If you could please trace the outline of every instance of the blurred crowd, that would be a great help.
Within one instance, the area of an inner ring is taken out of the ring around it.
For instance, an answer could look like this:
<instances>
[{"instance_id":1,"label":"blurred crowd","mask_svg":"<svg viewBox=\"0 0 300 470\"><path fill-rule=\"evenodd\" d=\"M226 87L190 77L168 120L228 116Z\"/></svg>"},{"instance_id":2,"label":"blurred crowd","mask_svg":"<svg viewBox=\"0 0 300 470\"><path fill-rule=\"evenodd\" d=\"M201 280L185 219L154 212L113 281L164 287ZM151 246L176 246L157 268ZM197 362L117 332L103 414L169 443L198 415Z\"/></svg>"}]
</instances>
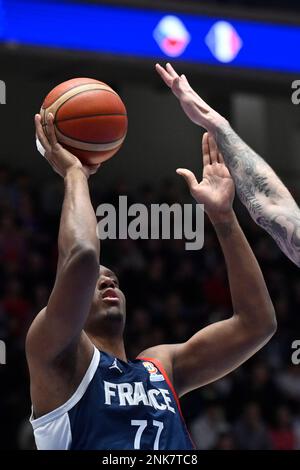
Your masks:
<instances>
[{"instance_id":1,"label":"blurred crowd","mask_svg":"<svg viewBox=\"0 0 300 470\"><path fill-rule=\"evenodd\" d=\"M182 399L183 412L197 447L201 449L300 449L300 366L292 363L292 342L300 338L300 276L297 268L283 256L270 237L252 222L244 208L237 204L238 217L262 268L275 307L278 320L278 331L266 347L244 365L221 380L193 392ZM29 381L24 351L25 336L32 319L46 305L55 277L57 254L57 238L60 212L63 195L63 185L58 176L38 186L34 177L24 173L13 173L3 166L0 170L0 338L7 344L7 365L0 365L0 441L3 449L34 449L31 428L27 421L30 413ZM183 240L107 240L102 242L101 263L114 269L119 276L121 288L127 297L127 315L126 344L130 360L148 346L185 341L198 330L208 324L230 316L232 310L224 260L216 237L210 223L206 219L204 248L198 251L185 251ZM94 207L103 202L118 204L118 195L128 195L128 202L156 203L193 202L182 181L165 180L132 191L121 181L112 183L110 191L101 191L101 178L97 176L91 179L91 191Z\"/></svg>"}]
</instances>

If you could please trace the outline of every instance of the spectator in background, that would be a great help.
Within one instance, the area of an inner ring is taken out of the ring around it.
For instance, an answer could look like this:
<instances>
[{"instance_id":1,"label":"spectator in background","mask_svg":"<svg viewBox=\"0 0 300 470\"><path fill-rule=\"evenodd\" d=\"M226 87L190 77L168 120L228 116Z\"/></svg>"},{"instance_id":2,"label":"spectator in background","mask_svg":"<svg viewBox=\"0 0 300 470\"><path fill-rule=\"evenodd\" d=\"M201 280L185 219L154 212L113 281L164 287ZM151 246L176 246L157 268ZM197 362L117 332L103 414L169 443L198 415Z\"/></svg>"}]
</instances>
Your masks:
<instances>
[{"instance_id":1,"label":"spectator in background","mask_svg":"<svg viewBox=\"0 0 300 470\"><path fill-rule=\"evenodd\" d=\"M1 165L0 168L0 210L2 211L11 207L11 192L10 177L8 169L4 166Z\"/></svg>"},{"instance_id":2,"label":"spectator in background","mask_svg":"<svg viewBox=\"0 0 300 470\"><path fill-rule=\"evenodd\" d=\"M28 301L24 295L21 282L17 279L12 279L7 283L4 296L2 300L2 307L8 317L9 324L10 334L17 338L24 339L31 319L32 306L30 302Z\"/></svg>"},{"instance_id":3,"label":"spectator in background","mask_svg":"<svg viewBox=\"0 0 300 470\"><path fill-rule=\"evenodd\" d=\"M229 431L230 432L225 432L220 434L214 450L236 450L236 446L233 434Z\"/></svg>"},{"instance_id":4,"label":"spectator in background","mask_svg":"<svg viewBox=\"0 0 300 470\"><path fill-rule=\"evenodd\" d=\"M21 228L17 226L14 214L6 213L2 214L2 217L0 221L0 261L3 266L6 266L7 264L14 263L19 266L25 261L26 247L26 240L23 233Z\"/></svg>"},{"instance_id":5,"label":"spectator in background","mask_svg":"<svg viewBox=\"0 0 300 470\"><path fill-rule=\"evenodd\" d=\"M198 416L192 423L190 428L193 440L197 448L197 449L208 450L214 449L218 445L224 445L226 440L221 444L220 440L220 436L224 434L228 429L228 425L225 419L224 415L224 411L219 405L215 403L210 403L206 408L203 414Z\"/></svg>"},{"instance_id":6,"label":"spectator in background","mask_svg":"<svg viewBox=\"0 0 300 470\"><path fill-rule=\"evenodd\" d=\"M260 408L258 404L254 402L247 404L241 417L236 424L234 432L236 443L237 441L237 448L244 450L269 450L272 448L270 439L268 433L267 429L263 421Z\"/></svg>"},{"instance_id":7,"label":"spectator in background","mask_svg":"<svg viewBox=\"0 0 300 470\"><path fill-rule=\"evenodd\" d=\"M279 388L285 396L287 396L290 401L295 404L300 405L300 366L290 365L288 368L283 370L278 373L276 380Z\"/></svg>"},{"instance_id":8,"label":"spectator in background","mask_svg":"<svg viewBox=\"0 0 300 470\"><path fill-rule=\"evenodd\" d=\"M273 379L270 367L263 360L256 361L255 361L249 363L249 367L248 374L243 377L239 377L239 381L235 381L231 396L233 411L238 414L240 408L246 403L252 402L259 403L263 419L270 423L272 419L274 410L278 405L282 398L276 384Z\"/></svg>"},{"instance_id":9,"label":"spectator in background","mask_svg":"<svg viewBox=\"0 0 300 470\"><path fill-rule=\"evenodd\" d=\"M275 425L270 432L272 444L272 448L275 450L294 450L296 446L296 438L293 427L292 422L290 411L288 407L283 405L276 409L276 420Z\"/></svg>"},{"instance_id":10,"label":"spectator in background","mask_svg":"<svg viewBox=\"0 0 300 470\"><path fill-rule=\"evenodd\" d=\"M293 428L295 439L295 450L300 450L300 419L299 408L296 416L294 417L293 422Z\"/></svg>"}]
</instances>

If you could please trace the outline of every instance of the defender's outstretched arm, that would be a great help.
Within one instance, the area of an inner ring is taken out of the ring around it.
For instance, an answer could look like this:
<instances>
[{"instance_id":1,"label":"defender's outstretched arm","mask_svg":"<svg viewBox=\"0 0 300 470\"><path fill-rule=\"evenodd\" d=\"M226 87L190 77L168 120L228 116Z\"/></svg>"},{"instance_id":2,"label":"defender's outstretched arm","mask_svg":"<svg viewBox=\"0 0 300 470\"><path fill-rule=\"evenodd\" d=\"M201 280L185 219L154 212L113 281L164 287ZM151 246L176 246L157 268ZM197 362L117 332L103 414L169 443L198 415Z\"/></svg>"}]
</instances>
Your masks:
<instances>
[{"instance_id":1,"label":"defender's outstretched arm","mask_svg":"<svg viewBox=\"0 0 300 470\"><path fill-rule=\"evenodd\" d=\"M227 120L208 105L191 87L184 75L179 76L169 63L165 69L158 64L156 66L157 71L179 100L184 111L191 120L198 125L203 127L212 133L234 180L239 197L256 223L266 230L274 239L283 252L298 266L300 266L300 209L288 190L270 166L239 137L231 127Z\"/></svg>"},{"instance_id":2,"label":"defender's outstretched arm","mask_svg":"<svg viewBox=\"0 0 300 470\"><path fill-rule=\"evenodd\" d=\"M279 178L269 165L241 139L231 127L227 121L215 127L214 133L218 146L224 157L224 159L234 179L237 191L241 200L248 210L255 222L267 231L274 239L283 252L298 266L300 266L300 210L292 196Z\"/></svg>"}]
</instances>

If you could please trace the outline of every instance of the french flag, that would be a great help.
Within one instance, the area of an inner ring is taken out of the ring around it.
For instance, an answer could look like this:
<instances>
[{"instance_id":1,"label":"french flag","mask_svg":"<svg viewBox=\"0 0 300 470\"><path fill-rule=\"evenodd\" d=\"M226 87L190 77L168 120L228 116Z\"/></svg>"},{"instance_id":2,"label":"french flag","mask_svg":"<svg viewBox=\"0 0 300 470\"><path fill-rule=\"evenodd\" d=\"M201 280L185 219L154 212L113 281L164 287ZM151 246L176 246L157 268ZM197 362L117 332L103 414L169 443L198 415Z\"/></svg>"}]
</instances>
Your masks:
<instances>
[{"instance_id":1,"label":"french flag","mask_svg":"<svg viewBox=\"0 0 300 470\"><path fill-rule=\"evenodd\" d=\"M238 54L241 49L243 45L242 41L239 35L233 26L229 22L223 21L217 21L211 28L206 36L205 41L209 49L216 59L223 63L228 63L234 60Z\"/></svg>"}]
</instances>

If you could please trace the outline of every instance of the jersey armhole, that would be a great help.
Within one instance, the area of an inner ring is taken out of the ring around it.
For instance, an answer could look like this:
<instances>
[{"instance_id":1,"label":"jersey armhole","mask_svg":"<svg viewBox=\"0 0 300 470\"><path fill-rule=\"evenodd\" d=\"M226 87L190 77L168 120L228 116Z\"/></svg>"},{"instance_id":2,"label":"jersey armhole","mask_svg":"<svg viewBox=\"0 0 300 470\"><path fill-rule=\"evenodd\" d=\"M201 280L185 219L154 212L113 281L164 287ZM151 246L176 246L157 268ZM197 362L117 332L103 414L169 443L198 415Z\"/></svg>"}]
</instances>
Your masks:
<instances>
[{"instance_id":1,"label":"jersey armhole","mask_svg":"<svg viewBox=\"0 0 300 470\"><path fill-rule=\"evenodd\" d=\"M94 345L94 351L93 356L84 376L76 390L70 398L62 405L46 414L39 417L35 419L33 412L33 406L31 410L31 415L29 420L34 430L41 426L44 426L51 422L56 420L69 411L79 402L85 393L95 374L99 364L100 360L100 352Z\"/></svg>"}]
</instances>

